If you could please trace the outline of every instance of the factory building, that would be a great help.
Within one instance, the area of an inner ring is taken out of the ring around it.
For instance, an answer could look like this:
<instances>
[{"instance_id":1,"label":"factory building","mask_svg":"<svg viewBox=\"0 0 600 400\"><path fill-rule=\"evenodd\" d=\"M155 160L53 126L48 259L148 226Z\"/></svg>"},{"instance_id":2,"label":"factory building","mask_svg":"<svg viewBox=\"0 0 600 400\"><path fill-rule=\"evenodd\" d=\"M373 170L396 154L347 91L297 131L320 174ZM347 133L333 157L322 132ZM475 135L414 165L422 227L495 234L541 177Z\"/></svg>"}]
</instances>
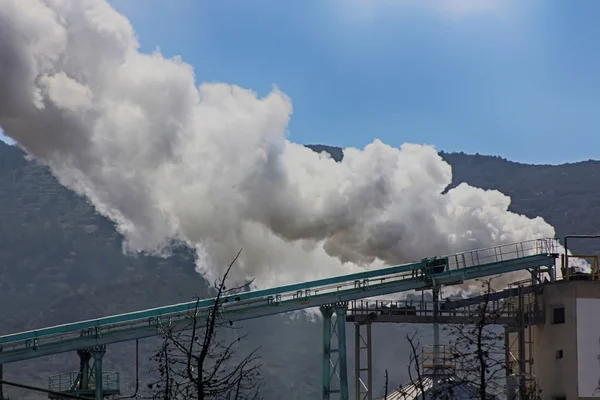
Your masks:
<instances>
[{"instance_id":1,"label":"factory building","mask_svg":"<svg viewBox=\"0 0 600 400\"><path fill-rule=\"evenodd\" d=\"M531 378L536 380L540 390L540 395L543 400L567 400L600 398L600 280L560 280L544 285L542 291L537 297L545 311L543 321L527 327L526 334L525 358ZM518 346L511 346L512 357L519 359ZM508 337L511 343L517 341L518 332L511 332Z\"/></svg>"},{"instance_id":2,"label":"factory building","mask_svg":"<svg viewBox=\"0 0 600 400\"><path fill-rule=\"evenodd\" d=\"M502 398L510 399L563 400L588 400L600 398L600 277L596 259L594 259L592 273L563 274L564 278L539 280L540 276L520 283L502 292L494 293L493 302L504 302L502 314L495 323L504 327L505 335L505 385ZM445 310L442 302L437 317L433 315L433 310L419 305L415 309L402 305L391 305L391 312L371 313L369 321L356 314L348 319L357 324L380 322L429 323L450 324L466 323L465 310L482 299L478 297L457 302L451 309ZM453 378L449 376L438 378L442 382L435 392L430 366L423 365L423 375L420 383L408 382L388 394L386 400L442 399L447 397L443 395L444 380L451 382ZM468 384L456 385L450 398L463 400L480 398L475 388ZM440 353L446 353L448 345L438 344ZM376 398L366 391L364 395L356 398L372 399ZM448 357L440 355L441 364L447 363Z\"/></svg>"}]
</instances>

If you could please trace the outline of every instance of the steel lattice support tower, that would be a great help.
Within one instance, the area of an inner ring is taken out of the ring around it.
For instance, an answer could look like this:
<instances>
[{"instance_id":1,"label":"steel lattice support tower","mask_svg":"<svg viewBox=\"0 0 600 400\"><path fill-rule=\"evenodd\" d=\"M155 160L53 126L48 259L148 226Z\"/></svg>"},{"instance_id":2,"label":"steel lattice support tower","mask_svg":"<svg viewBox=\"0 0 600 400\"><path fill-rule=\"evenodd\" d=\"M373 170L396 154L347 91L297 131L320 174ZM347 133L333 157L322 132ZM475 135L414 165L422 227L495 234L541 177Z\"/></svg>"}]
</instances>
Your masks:
<instances>
[{"instance_id":1,"label":"steel lattice support tower","mask_svg":"<svg viewBox=\"0 0 600 400\"><path fill-rule=\"evenodd\" d=\"M106 347L101 345L102 346L95 346L89 349L92 356L94 362L95 384L95 400L103 400L104 396L103 389L103 382L102 361L106 351Z\"/></svg>"},{"instance_id":2,"label":"steel lattice support tower","mask_svg":"<svg viewBox=\"0 0 600 400\"><path fill-rule=\"evenodd\" d=\"M323 361L322 392L323 400L328 400L332 399L332 394L339 394L339 400L349 400L348 387L347 364L346 341L346 331L345 331L347 307L347 303L341 303L331 306L325 306L319 307L323 317ZM339 388L334 388L333 382L339 382Z\"/></svg>"},{"instance_id":3,"label":"steel lattice support tower","mask_svg":"<svg viewBox=\"0 0 600 400\"><path fill-rule=\"evenodd\" d=\"M355 323L355 391L357 400L373 400L372 385L372 344L371 335L372 325L371 321L366 323Z\"/></svg>"}]
</instances>

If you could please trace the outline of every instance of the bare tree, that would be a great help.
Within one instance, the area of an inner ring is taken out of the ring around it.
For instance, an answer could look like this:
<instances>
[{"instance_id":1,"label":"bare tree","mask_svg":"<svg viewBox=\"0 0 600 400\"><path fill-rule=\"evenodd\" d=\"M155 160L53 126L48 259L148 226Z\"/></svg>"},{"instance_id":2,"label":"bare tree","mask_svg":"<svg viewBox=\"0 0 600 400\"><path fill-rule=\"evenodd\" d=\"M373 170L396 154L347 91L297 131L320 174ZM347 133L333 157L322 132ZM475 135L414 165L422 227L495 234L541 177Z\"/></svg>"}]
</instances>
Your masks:
<instances>
[{"instance_id":1,"label":"bare tree","mask_svg":"<svg viewBox=\"0 0 600 400\"><path fill-rule=\"evenodd\" d=\"M492 279L485 280L479 280L483 293L482 301L472 310L468 310L465 316L467 320L463 323L449 325L443 328L450 338L450 345L456 352L457 367L456 372L457 381L469 385L477 391L477 398L484 400L497 397L505 387L498 381L504 373L505 363L504 336L498 325L499 320L503 315L506 302L500 301L491 301L489 296L493 293L492 284Z\"/></svg>"},{"instance_id":2,"label":"bare tree","mask_svg":"<svg viewBox=\"0 0 600 400\"><path fill-rule=\"evenodd\" d=\"M425 400L430 399L453 399L454 387L458 382L454 379L450 379L442 374L434 377L435 366L437 361L434 355L436 350L430 355L425 354L423 347L417 337L417 331L411 335L407 334L405 337L410 347L409 361L408 365L409 385L398 389L399 392L404 398ZM435 378L436 386L432 385ZM433 366L428 366L430 361Z\"/></svg>"},{"instance_id":3,"label":"bare tree","mask_svg":"<svg viewBox=\"0 0 600 400\"><path fill-rule=\"evenodd\" d=\"M388 371L386 368L385 373L385 387L384 396L384 400L387 400L388 396L388 389L389 385L388 376Z\"/></svg>"},{"instance_id":4,"label":"bare tree","mask_svg":"<svg viewBox=\"0 0 600 400\"><path fill-rule=\"evenodd\" d=\"M417 332L416 332L411 335L406 334L406 339L410 346L410 353L409 358L408 371L410 382L413 388L416 389L419 393L424 394L426 390L423 373L423 366L421 361L423 360L423 350L420 342L416 340Z\"/></svg>"},{"instance_id":5,"label":"bare tree","mask_svg":"<svg viewBox=\"0 0 600 400\"><path fill-rule=\"evenodd\" d=\"M498 300L491 300L490 296L493 292L492 279L480 280L483 295L479 304L462 312L463 320L460 324L450 324L442 328L448 341L442 362L447 363L446 367L452 371L452 375L434 376L438 384L432 388L432 375L424 373L422 345L416 339L416 334L406 336L411 350L408 368L410 383L419 396L427 392L427 399L453 399L459 386L472 397L484 400L496 399L507 390L503 381L506 369L504 335L500 327L500 318L505 316L506 301ZM531 377L526 393L520 394L520 399L540 400L539 384ZM400 390L409 398L409 392Z\"/></svg>"},{"instance_id":6,"label":"bare tree","mask_svg":"<svg viewBox=\"0 0 600 400\"><path fill-rule=\"evenodd\" d=\"M230 296L239 293L244 286L228 289L225 284L229 273L240 254L241 250L228 267L222 279L214 283L216 294L211 307L201 307L200 299L196 298L196 307L185 317L188 321L184 329L177 329L169 323L161 329L162 344L153 358L157 365L154 372L158 374L158 379L148 385L153 400L211 399L236 400L258 399L262 382L260 370L261 366L256 349L245 356L239 356L237 352L240 342L246 337L237 335L233 340L220 339L217 335L222 329L237 329L233 322L223 318L223 307L229 300Z\"/></svg>"}]
</instances>

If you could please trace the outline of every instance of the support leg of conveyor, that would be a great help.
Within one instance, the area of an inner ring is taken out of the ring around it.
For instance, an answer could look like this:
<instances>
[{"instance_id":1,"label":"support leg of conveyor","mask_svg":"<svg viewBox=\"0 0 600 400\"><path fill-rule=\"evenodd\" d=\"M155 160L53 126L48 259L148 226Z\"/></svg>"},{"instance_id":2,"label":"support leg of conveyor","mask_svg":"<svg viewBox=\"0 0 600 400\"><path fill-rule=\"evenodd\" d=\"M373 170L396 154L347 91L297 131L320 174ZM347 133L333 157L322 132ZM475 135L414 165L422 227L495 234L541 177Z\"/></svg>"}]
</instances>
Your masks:
<instances>
[{"instance_id":1,"label":"support leg of conveyor","mask_svg":"<svg viewBox=\"0 0 600 400\"><path fill-rule=\"evenodd\" d=\"M347 306L345 305L337 305L335 308L337 333L338 339L339 363L338 367L340 372L340 400L349 400L348 376L347 371L347 357L346 334L346 322Z\"/></svg>"},{"instance_id":2,"label":"support leg of conveyor","mask_svg":"<svg viewBox=\"0 0 600 400\"><path fill-rule=\"evenodd\" d=\"M441 368L442 366L440 362L441 359L440 354L440 337L439 314L439 308L440 286L434 286L432 290L433 300L433 337L434 341L433 366L433 375L432 386L435 391L439 383Z\"/></svg>"},{"instance_id":3,"label":"support leg of conveyor","mask_svg":"<svg viewBox=\"0 0 600 400\"><path fill-rule=\"evenodd\" d=\"M4 399L3 388L3 364L0 364L0 400L2 400Z\"/></svg>"},{"instance_id":4,"label":"support leg of conveyor","mask_svg":"<svg viewBox=\"0 0 600 400\"><path fill-rule=\"evenodd\" d=\"M105 346L98 346L91 349L92 356L94 361L95 383L95 400L102 400L104 396L103 393L103 380L102 363L103 357L105 353Z\"/></svg>"},{"instance_id":5,"label":"support leg of conveyor","mask_svg":"<svg viewBox=\"0 0 600 400\"><path fill-rule=\"evenodd\" d=\"M519 395L520 399L524 400L526 397L526 372L525 327L524 313L525 303L523 290L523 286L519 286L518 304L519 310L518 344L519 366Z\"/></svg>"},{"instance_id":6,"label":"support leg of conveyor","mask_svg":"<svg viewBox=\"0 0 600 400\"><path fill-rule=\"evenodd\" d=\"M323 400L330 400L331 368L331 330L333 309L330 307L324 306L320 308L323 318L323 349L322 372L322 392Z\"/></svg>"},{"instance_id":7,"label":"support leg of conveyor","mask_svg":"<svg viewBox=\"0 0 600 400\"><path fill-rule=\"evenodd\" d=\"M89 362L92 357L91 353L86 350L78 350L77 353L80 359L80 377L81 381L77 386L78 389L83 390L89 390L89 385L90 369Z\"/></svg>"},{"instance_id":8,"label":"support leg of conveyor","mask_svg":"<svg viewBox=\"0 0 600 400\"><path fill-rule=\"evenodd\" d=\"M347 306L343 304L344 305L326 306L319 307L323 317L323 358L322 395L324 400L330 400L332 394L339 393L340 400L349 400L348 389L347 361L346 344L346 334L345 330ZM338 378L339 384L339 389L333 387L333 377Z\"/></svg>"},{"instance_id":9,"label":"support leg of conveyor","mask_svg":"<svg viewBox=\"0 0 600 400\"><path fill-rule=\"evenodd\" d=\"M505 373L507 393L507 400L516 400L517 385L516 385L514 372L512 368L510 337L510 332L508 326L504 326L504 340L505 356Z\"/></svg>"},{"instance_id":10,"label":"support leg of conveyor","mask_svg":"<svg viewBox=\"0 0 600 400\"><path fill-rule=\"evenodd\" d=\"M357 400L372 400L373 396L372 385L372 350L371 331L372 323L368 322L365 324L355 323L355 396ZM362 332L363 326L365 329L365 333ZM366 379L363 379L365 374L366 371Z\"/></svg>"}]
</instances>

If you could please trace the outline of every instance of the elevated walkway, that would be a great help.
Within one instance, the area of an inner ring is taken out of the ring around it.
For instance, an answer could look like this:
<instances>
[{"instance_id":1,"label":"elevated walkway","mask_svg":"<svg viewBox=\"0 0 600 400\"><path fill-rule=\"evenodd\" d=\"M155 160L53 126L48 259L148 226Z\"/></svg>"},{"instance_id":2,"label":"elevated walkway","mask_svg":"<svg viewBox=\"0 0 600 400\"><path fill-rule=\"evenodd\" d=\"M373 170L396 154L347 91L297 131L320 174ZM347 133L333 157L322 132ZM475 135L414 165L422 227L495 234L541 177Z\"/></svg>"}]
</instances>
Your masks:
<instances>
[{"instance_id":1,"label":"elevated walkway","mask_svg":"<svg viewBox=\"0 0 600 400\"><path fill-rule=\"evenodd\" d=\"M486 295L476 296L458 300L439 302L440 307L436 314L435 301L393 300L378 300L374 301L358 300L350 302L348 312L347 321L360 324L372 322L387 323L404 323L427 324L436 322L442 324L468 324L473 322L473 316L480 304L487 301L489 309L495 311L494 321L487 321L491 324L514 326L518 325L522 314L526 325L542 323L545 317L545 310L539 305L532 302L524 304L523 312L512 302L505 300L518 297L520 292L524 294L540 293L543 285L538 284L515 288L511 288Z\"/></svg>"},{"instance_id":2,"label":"elevated walkway","mask_svg":"<svg viewBox=\"0 0 600 400\"><path fill-rule=\"evenodd\" d=\"M224 315L231 321L248 319L326 305L345 303L355 300L407 291L428 289L434 286L460 284L465 281L492 275L528 269L548 269L551 273L559 248L557 239L538 239L531 241L516 243L438 257L427 258L417 262L359 273L238 294L228 297L222 309ZM176 328L185 326L187 315L197 307L202 312L207 312L213 306L213 298L152 309L78 322L13 334L0 337L0 364L7 363L96 346L148 337L157 335L157 328L168 322Z\"/></svg>"},{"instance_id":3,"label":"elevated walkway","mask_svg":"<svg viewBox=\"0 0 600 400\"><path fill-rule=\"evenodd\" d=\"M231 321L250 319L309 308L320 307L323 318L323 399L330 399L333 394L338 394L343 399L348 399L348 386L345 325L349 302L407 291L433 289L436 294L441 286L456 285L472 279L522 270L529 270L554 276L553 270L560 247L556 239L539 239L530 241L423 259L417 262L364 272L236 294L221 299L225 302L220 306L221 315ZM90 349L94 359L94 382L111 381L111 376L102 373L102 355L107 344L156 336L166 323L173 330L189 328L189 314L197 311L201 322L214 305L214 298L173 305L17 333L0 337L0 365L80 349ZM63 378L71 386L65 391L94 392L97 400L117 391L104 383L93 386L91 373L82 370L80 380L72 375L58 376L58 387L62 389ZM384 313L377 308L376 318L398 318L397 312ZM427 317L427 307L423 307L423 315L405 313L405 317ZM366 368L369 375L367 388L371 387L370 368ZM334 389L333 378L338 377L339 385ZM357 329L357 344L363 338ZM358 361L357 372L364 371ZM368 323L368 339L370 343L370 323ZM363 382L359 376L357 386ZM354 312L354 319L361 316Z\"/></svg>"}]
</instances>

